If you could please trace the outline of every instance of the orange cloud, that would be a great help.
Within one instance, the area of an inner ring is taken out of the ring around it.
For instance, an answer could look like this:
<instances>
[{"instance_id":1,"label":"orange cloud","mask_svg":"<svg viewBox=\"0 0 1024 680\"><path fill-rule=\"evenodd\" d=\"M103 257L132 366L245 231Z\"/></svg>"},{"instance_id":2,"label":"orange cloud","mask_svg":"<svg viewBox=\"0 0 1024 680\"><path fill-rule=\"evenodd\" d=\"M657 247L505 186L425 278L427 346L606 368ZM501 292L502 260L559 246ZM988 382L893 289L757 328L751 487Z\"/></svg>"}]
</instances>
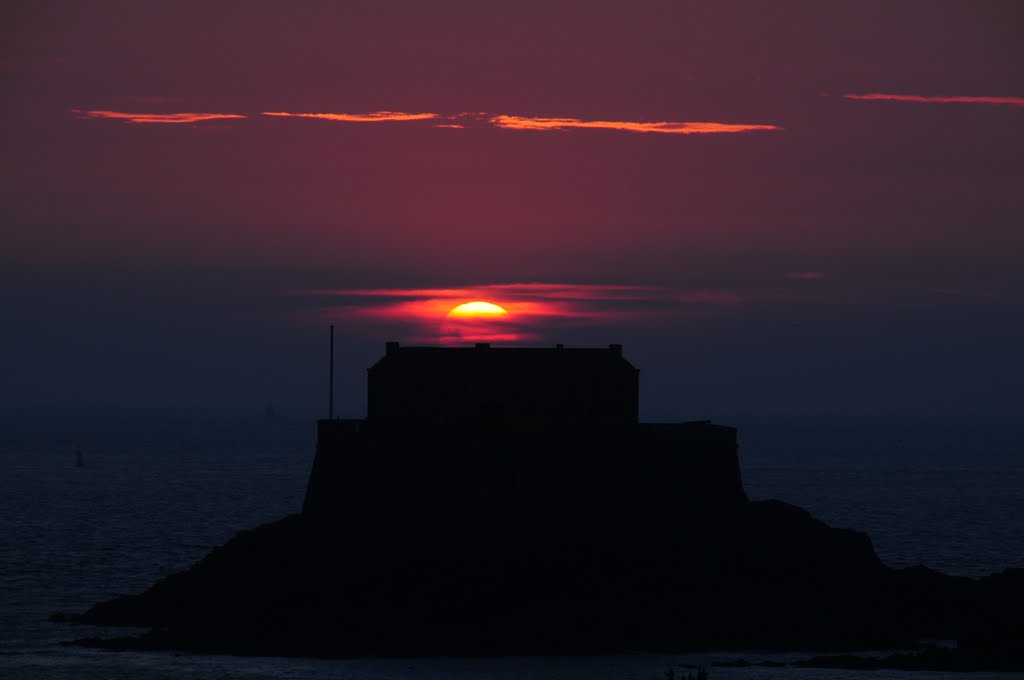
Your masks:
<instances>
[{"instance_id":1,"label":"orange cloud","mask_svg":"<svg viewBox=\"0 0 1024 680\"><path fill-rule=\"evenodd\" d=\"M573 118L530 117L468 113L449 115L427 112L413 113L382 110L366 113L355 113L263 111L260 115L273 118L296 118L358 123L373 122L404 122L434 120L433 127L453 129L463 129L470 125L491 125L504 129L540 131L547 130L564 130L574 128L615 130L630 132L693 135L782 130L779 126L762 124L739 124L708 122L651 122L584 120ZM92 110L72 109L81 118L101 118L122 120L132 123L184 124L221 119L239 119L248 117L240 114L183 112L179 113L140 113L104 110Z\"/></svg>"},{"instance_id":2,"label":"orange cloud","mask_svg":"<svg viewBox=\"0 0 1024 680\"><path fill-rule=\"evenodd\" d=\"M489 285L461 288L317 290L309 293L333 298L347 299L350 303L333 309L345 309L345 315L369 319L435 321L444 318L452 309L460 304L476 300L485 300L501 305L512 316L578 318L595 318L606 315L604 311L579 308L570 303L588 300L607 300L606 296L588 290L590 286L549 286L542 284L515 284L511 285ZM385 300L379 302L366 302L373 298ZM541 286L540 292L534 292L535 286Z\"/></svg>"},{"instance_id":3,"label":"orange cloud","mask_svg":"<svg viewBox=\"0 0 1024 680\"><path fill-rule=\"evenodd\" d=\"M927 96L912 94L867 93L869 94L843 94L844 98L853 100L872 101L894 101L920 103L950 103L973 104L1006 105L1024 107L1024 97L976 96Z\"/></svg>"},{"instance_id":4,"label":"orange cloud","mask_svg":"<svg viewBox=\"0 0 1024 680\"><path fill-rule=\"evenodd\" d=\"M421 300L449 302L460 299L494 298L502 300L512 306L525 305L522 309L535 314L571 314L568 304L582 302L624 302L674 298L673 292L669 289L647 286L579 284L534 283L494 284L473 287L451 288L424 288L406 289L402 288L315 290L306 293L315 295L366 298L389 298L399 300ZM558 307L555 301L565 303Z\"/></svg>"},{"instance_id":5,"label":"orange cloud","mask_svg":"<svg viewBox=\"0 0 1024 680\"><path fill-rule=\"evenodd\" d=\"M105 110L90 110L72 109L72 112L83 118L93 118L122 120L126 122L140 124L187 124L210 120L231 119L239 119L246 118L246 116L238 114L184 112L159 114L155 113L136 113Z\"/></svg>"},{"instance_id":6,"label":"orange cloud","mask_svg":"<svg viewBox=\"0 0 1024 680\"><path fill-rule=\"evenodd\" d=\"M562 130L572 128L605 129L643 133L684 134L703 134L734 133L754 131L782 130L779 126L758 124L734 124L710 122L654 122L608 121L597 120L589 121L573 118L553 118L498 115L487 119L495 126L506 129L527 130Z\"/></svg>"},{"instance_id":7,"label":"orange cloud","mask_svg":"<svg viewBox=\"0 0 1024 680\"><path fill-rule=\"evenodd\" d=\"M439 114L433 113L411 113L388 111L382 111L360 114L338 113L302 113L280 112L262 112L262 116L277 117L294 117L346 122L362 122L411 121L426 120L440 118Z\"/></svg>"}]
</instances>

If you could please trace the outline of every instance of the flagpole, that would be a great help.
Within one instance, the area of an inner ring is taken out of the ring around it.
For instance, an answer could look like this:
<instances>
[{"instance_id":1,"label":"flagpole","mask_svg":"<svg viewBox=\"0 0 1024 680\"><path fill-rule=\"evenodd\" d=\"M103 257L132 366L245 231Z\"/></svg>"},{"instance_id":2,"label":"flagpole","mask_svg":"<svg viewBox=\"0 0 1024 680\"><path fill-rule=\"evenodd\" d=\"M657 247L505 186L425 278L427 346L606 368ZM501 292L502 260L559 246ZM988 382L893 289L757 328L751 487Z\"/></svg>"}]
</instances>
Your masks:
<instances>
[{"instance_id":1,"label":"flagpole","mask_svg":"<svg viewBox=\"0 0 1024 680\"><path fill-rule=\"evenodd\" d=\"M333 419L333 406L334 396L333 392L334 372L334 326L332 323L330 326L329 373L329 392L328 415L329 420Z\"/></svg>"}]
</instances>

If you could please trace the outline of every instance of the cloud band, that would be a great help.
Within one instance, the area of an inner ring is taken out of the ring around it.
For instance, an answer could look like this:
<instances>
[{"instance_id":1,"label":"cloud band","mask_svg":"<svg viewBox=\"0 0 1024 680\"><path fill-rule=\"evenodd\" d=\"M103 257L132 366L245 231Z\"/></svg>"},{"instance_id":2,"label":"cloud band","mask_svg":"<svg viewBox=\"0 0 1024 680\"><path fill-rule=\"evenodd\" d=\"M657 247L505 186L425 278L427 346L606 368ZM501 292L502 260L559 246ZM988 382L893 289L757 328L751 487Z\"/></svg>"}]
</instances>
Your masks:
<instances>
[{"instance_id":1,"label":"cloud band","mask_svg":"<svg viewBox=\"0 0 1024 680\"><path fill-rule=\"evenodd\" d=\"M966 104L1001 105L1024 107L1024 97L988 96L929 96L914 94L873 93L859 94L848 93L842 96L846 99L864 101L891 101L917 103Z\"/></svg>"}]
</instances>

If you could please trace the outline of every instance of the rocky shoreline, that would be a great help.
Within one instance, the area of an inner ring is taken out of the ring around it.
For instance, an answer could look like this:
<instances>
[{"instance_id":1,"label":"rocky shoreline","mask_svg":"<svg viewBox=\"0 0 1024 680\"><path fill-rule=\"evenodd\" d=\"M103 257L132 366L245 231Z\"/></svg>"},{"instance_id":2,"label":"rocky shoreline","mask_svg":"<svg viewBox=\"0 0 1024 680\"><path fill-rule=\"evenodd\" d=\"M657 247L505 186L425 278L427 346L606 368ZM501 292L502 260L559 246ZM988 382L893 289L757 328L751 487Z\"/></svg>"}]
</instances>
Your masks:
<instances>
[{"instance_id":1,"label":"rocky shoreline","mask_svg":"<svg viewBox=\"0 0 1024 680\"><path fill-rule=\"evenodd\" d=\"M602 530L580 534L579 508L522 507L510 516L507 503L484 506L460 524L433 511L391 527L380 521L362 533L349 522L319 522L297 515L240 534L187 571L165 578L140 595L119 597L95 606L76 619L92 626L146 626L150 631L132 638L83 638L76 643L100 648L315 657L559 655L726 650L818 650L835 653L871 649L912 649L926 639L957 640L956 649L925 649L882 658L836 654L808 659L795 665L837 668L910 668L956 670L1021 670L1023 632L1018 615L1024 608L1024 570L1011 570L979 580L948 576L922 568L894 570L880 564L865 534L826 526L795 506L768 500L705 514L682 512L670 526L660 526L648 515L596 523Z\"/></svg>"}]
</instances>

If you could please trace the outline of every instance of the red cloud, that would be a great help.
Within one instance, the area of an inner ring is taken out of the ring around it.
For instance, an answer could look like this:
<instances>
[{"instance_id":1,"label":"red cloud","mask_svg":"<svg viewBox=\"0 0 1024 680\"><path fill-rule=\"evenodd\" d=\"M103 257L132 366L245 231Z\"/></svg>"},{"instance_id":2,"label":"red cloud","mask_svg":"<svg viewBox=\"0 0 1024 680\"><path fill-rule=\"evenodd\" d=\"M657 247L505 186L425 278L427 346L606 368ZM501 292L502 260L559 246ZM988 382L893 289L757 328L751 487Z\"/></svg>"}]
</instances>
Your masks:
<instances>
[{"instance_id":1,"label":"red cloud","mask_svg":"<svg viewBox=\"0 0 1024 680\"><path fill-rule=\"evenodd\" d=\"M262 116L277 117L294 117L346 122L362 122L413 121L434 119L440 117L437 113L411 113L388 111L381 111L360 114L338 113L302 113L280 112L262 112Z\"/></svg>"},{"instance_id":2,"label":"red cloud","mask_svg":"<svg viewBox=\"0 0 1024 680\"><path fill-rule=\"evenodd\" d=\"M160 114L156 113L137 113L106 110L89 110L73 109L72 112L83 118L93 118L122 120L126 122L140 124L185 124L211 120L230 119L240 119L247 117L239 114L213 113L181 112Z\"/></svg>"},{"instance_id":3,"label":"red cloud","mask_svg":"<svg viewBox=\"0 0 1024 680\"><path fill-rule=\"evenodd\" d=\"M488 119L491 123L500 128L521 130L561 130L573 128L605 129L643 133L684 134L701 134L734 133L753 131L782 130L779 126L758 124L735 124L711 122L652 122L584 120L573 118L552 118L499 115Z\"/></svg>"},{"instance_id":4,"label":"red cloud","mask_svg":"<svg viewBox=\"0 0 1024 680\"><path fill-rule=\"evenodd\" d=\"M978 96L928 96L912 94L867 93L869 94L843 94L844 98L853 100L874 101L894 101L920 103L952 103L975 104L1004 105L1024 107L1024 97Z\"/></svg>"}]
</instances>

